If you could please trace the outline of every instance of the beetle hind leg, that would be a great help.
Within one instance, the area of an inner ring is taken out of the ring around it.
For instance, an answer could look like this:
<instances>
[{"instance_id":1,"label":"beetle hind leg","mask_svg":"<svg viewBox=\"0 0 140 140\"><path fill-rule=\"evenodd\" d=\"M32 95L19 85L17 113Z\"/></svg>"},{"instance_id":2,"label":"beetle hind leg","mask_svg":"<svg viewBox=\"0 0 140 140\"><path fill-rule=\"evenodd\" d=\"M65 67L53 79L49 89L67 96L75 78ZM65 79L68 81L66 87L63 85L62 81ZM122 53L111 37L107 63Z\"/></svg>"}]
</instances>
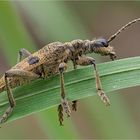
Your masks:
<instances>
[{"instance_id":1,"label":"beetle hind leg","mask_svg":"<svg viewBox=\"0 0 140 140\"><path fill-rule=\"evenodd\" d=\"M9 85L9 83L7 75L5 75L5 80L6 84L7 94L10 106L11 107L8 107L0 119L0 123L1 123L5 122L12 112L16 104L15 99L14 99L12 91Z\"/></svg>"},{"instance_id":2,"label":"beetle hind leg","mask_svg":"<svg viewBox=\"0 0 140 140\"><path fill-rule=\"evenodd\" d=\"M9 78L14 78L12 77L19 78L27 78L36 79L40 77L40 76L35 73L26 71L24 70L16 69L12 69L8 71L5 73L5 79L7 94L9 102L9 106L10 105L6 110L0 119L0 123L4 123L6 121L13 111L14 107L16 106L16 102L13 95L12 90L10 86Z\"/></svg>"}]
</instances>

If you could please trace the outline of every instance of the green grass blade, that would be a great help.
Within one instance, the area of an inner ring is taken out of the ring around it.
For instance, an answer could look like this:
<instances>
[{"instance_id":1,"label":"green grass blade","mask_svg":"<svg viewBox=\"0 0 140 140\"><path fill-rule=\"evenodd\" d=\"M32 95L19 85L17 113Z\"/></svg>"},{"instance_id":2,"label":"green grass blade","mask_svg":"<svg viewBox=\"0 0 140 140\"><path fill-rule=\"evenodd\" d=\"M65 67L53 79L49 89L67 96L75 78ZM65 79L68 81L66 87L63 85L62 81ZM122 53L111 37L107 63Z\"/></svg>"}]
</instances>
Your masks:
<instances>
[{"instance_id":1,"label":"green grass blade","mask_svg":"<svg viewBox=\"0 0 140 140\"><path fill-rule=\"evenodd\" d=\"M41 126L45 126L44 127L50 139L64 139L68 138L71 139L76 138L74 139L79 139L79 137L83 139L94 138L112 138L120 136L120 138L129 138L129 136L137 138L135 132L137 128L133 127L134 123L133 117L131 111L122 103L125 103L125 100L123 100L122 94L117 94L110 97L113 105L107 109L111 112L106 112L107 108L97 100L98 96L85 99L87 100L80 101L79 114L75 113L71 116L72 122L70 119L66 119L64 123L65 125L65 129L61 129L58 124L55 120L59 119L57 117L56 108L51 109L38 113L39 122L41 122ZM42 2L32 3L23 1L22 5L28 16L31 21L35 21L37 23L38 27L34 29L37 34L38 38L43 38L49 42L60 41L68 41L79 38L82 39L90 38L98 36L98 32L94 34L90 35L94 28L90 28L89 24L91 21L92 27L97 28L96 30L100 32L104 25L104 23L101 29L100 26L97 26L98 19L98 15L102 10L102 3L98 4L96 2L93 4L89 2L76 2L71 5L66 2ZM96 58L96 63L98 60L98 55L92 54L93 57ZM79 15L77 12L77 5L81 9ZM118 116L114 117L115 113L120 115L120 119L118 119ZM102 118L99 117L99 114L103 114L104 117ZM78 124L83 124L81 125L85 127L81 131L81 126ZM84 15L89 18L83 18ZM122 113L127 111L126 115ZM45 12L45 17L42 13L42 10L44 14ZM114 108L114 106L116 106L114 114ZM113 125L116 129L112 129ZM78 137L74 137L76 133ZM105 35L102 31L103 37ZM79 117L75 117L76 114ZM98 120L94 119L98 117ZM120 127L121 123L123 126ZM88 120L88 115L90 117ZM116 104L113 102L116 101ZM115 118L114 120L111 118ZM91 120L93 120L91 124ZM92 107L95 106L95 108ZM59 27L64 27L62 28Z\"/></svg>"},{"instance_id":2,"label":"green grass blade","mask_svg":"<svg viewBox=\"0 0 140 140\"><path fill-rule=\"evenodd\" d=\"M30 83L30 84L19 87L15 89L14 94L16 98L17 104L17 105L13 113L8 120L8 122L31 114L51 107L55 106L60 103L60 97L59 90L60 92L59 81L59 77L58 75L49 79L43 80L38 80ZM99 64L98 66L99 72L101 76L101 79L105 93L110 92L125 88L136 86L140 85L140 77L138 76L140 73L140 57L133 57L135 58L131 58L119 60L112 62L108 62L103 64ZM67 96L68 100L72 100L79 99L91 96L96 95L95 81L93 77L93 68L91 67L85 67L87 68L78 69L74 71L67 72L65 75L65 81ZM0 96L1 102L0 109L1 107L0 114L5 110L5 109L8 105L8 101L6 101L6 96L2 94Z\"/></svg>"},{"instance_id":3,"label":"green grass blade","mask_svg":"<svg viewBox=\"0 0 140 140\"><path fill-rule=\"evenodd\" d=\"M1 1L0 4L0 38L3 46L2 48L4 51L8 61L9 61L10 64L15 64L18 55L19 49L24 48L28 49L29 51L34 49L35 51L35 45L31 39L24 26L20 19L18 14L14 8L11 2L5 1Z\"/></svg>"}]
</instances>

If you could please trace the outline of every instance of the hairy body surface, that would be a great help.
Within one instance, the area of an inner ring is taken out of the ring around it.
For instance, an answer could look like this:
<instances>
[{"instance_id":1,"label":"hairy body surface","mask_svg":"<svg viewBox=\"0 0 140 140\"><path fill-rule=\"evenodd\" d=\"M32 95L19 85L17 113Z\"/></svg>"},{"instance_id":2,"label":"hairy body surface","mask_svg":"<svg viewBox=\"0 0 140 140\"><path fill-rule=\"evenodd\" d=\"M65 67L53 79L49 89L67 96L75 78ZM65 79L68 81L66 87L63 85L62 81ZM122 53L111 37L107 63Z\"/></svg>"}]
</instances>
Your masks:
<instances>
[{"instance_id":1,"label":"hairy body surface","mask_svg":"<svg viewBox=\"0 0 140 140\"><path fill-rule=\"evenodd\" d=\"M138 21L140 21L140 18L137 19L133 20L125 25L121 28L107 40L103 38L96 39L89 41L91 40L81 40L79 39L64 43L58 42L51 43L43 47L43 48L36 52L32 54L28 51L25 49L20 49L19 54L18 63L4 74L0 80L0 92L7 91L7 94L10 106L8 107L0 119L0 123L4 123L11 114L16 104L15 100L13 96L12 89L13 88L17 87L26 83L29 81L34 80L41 78L45 78L50 77L53 75L60 74L61 99L61 103L58 107L58 113L60 125L63 125L63 110L67 115L69 118L71 111L67 100L65 95L64 76L64 72L67 68L67 62L71 60L73 63L74 69L78 68L75 66L80 65L84 66L87 65L93 65L95 75L96 85L97 92L101 99L105 104L105 105L109 105L110 103L108 98L104 92L102 88L101 82L100 79L94 58L85 56L86 54L94 52L103 55L108 55L113 61L116 57L115 53L112 47L108 44L114 39L123 31ZM72 110L76 111L77 109L77 101L75 100L72 105Z\"/></svg>"},{"instance_id":2,"label":"hairy body surface","mask_svg":"<svg viewBox=\"0 0 140 140\"><path fill-rule=\"evenodd\" d=\"M94 59L90 57L86 57L85 55L92 52L101 54L102 55L109 55L112 60L115 58L115 52L113 51L113 47L109 46L106 39L101 38L100 39L96 39L91 41L89 40L72 40L74 41L64 43L58 42L51 43L43 47L43 48L36 52L32 54L26 50L25 49L21 49L19 53L19 61L16 65L6 72L0 80L0 92L7 90L10 106L6 111L0 120L1 123L5 121L11 113L16 104L11 89L19 86L29 82L30 81L35 80L41 78L45 78L50 77L59 73L60 73L61 95L61 100L62 104L58 106L60 124L62 125L63 117L63 109L67 115L70 116L70 109L67 100L65 96L64 82L63 73L66 70L67 66L67 62L71 60L73 62L74 68L75 69L76 69L76 65L94 65L96 81L96 85L98 93L104 103L107 105L109 104L109 100L103 91L102 88L99 76L97 72L96 64L95 63L95 59ZM72 109L76 111L76 107L77 101L73 101Z\"/></svg>"},{"instance_id":3,"label":"hairy body surface","mask_svg":"<svg viewBox=\"0 0 140 140\"><path fill-rule=\"evenodd\" d=\"M13 70L17 70L16 69L29 71L37 74L39 76L35 77L31 77L27 80L33 80L37 78L46 78L59 73L59 69L58 68L60 63L63 62L67 63L67 61L72 60L76 65L76 60L78 60L79 55L80 57L84 54L95 52L95 53L99 53L102 55L110 55L115 54L113 51L113 47L102 47L104 46L99 47L99 44L95 44L97 43L95 42L100 43L95 40L94 41L84 40L86 41L80 40L73 40L75 41L65 43L57 42L51 43L47 45L38 51L34 53L23 59L22 57L21 60L21 61L17 63L14 67L10 68ZM12 78L9 78L11 88L18 87L16 86L21 85L25 83L26 81L26 75L24 80L23 78L22 81L23 81L22 83L20 78L21 77L12 76ZM0 80L0 92L1 92L5 89L6 91L6 86L4 78L4 74L3 76ZM33 63L31 63L31 61L36 61ZM96 45L94 46L92 48L92 45ZM36 60L37 57L37 62Z\"/></svg>"}]
</instances>

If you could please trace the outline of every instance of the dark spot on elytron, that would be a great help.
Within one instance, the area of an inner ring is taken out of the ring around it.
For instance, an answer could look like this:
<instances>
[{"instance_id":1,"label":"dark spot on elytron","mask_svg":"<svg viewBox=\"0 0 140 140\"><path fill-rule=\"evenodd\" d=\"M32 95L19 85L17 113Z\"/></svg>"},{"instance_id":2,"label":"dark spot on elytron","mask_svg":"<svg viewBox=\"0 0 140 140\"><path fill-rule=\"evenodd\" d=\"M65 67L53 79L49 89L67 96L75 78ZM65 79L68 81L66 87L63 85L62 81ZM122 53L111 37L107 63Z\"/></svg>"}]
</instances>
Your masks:
<instances>
[{"instance_id":1,"label":"dark spot on elytron","mask_svg":"<svg viewBox=\"0 0 140 140\"><path fill-rule=\"evenodd\" d=\"M39 58L36 56L32 57L29 57L28 61L29 65L35 64L39 62Z\"/></svg>"}]
</instances>

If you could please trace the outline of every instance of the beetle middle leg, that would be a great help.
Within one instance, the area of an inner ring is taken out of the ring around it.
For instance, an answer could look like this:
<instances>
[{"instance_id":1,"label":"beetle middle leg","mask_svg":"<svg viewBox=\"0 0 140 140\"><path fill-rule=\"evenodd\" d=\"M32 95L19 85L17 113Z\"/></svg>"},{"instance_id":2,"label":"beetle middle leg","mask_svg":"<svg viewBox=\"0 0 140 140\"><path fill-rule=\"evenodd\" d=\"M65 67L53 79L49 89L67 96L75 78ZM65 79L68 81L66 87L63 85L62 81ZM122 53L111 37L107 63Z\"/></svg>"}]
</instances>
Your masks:
<instances>
[{"instance_id":1,"label":"beetle middle leg","mask_svg":"<svg viewBox=\"0 0 140 140\"><path fill-rule=\"evenodd\" d=\"M108 98L104 92L102 88L101 82L100 79L96 65L95 61L96 60L91 57L84 57L86 56L80 57L80 55L76 61L77 65L83 65L81 66L89 65L93 65L95 73L96 87L98 95L100 96L102 101L103 101L105 105L110 105L110 102Z\"/></svg>"},{"instance_id":2,"label":"beetle middle leg","mask_svg":"<svg viewBox=\"0 0 140 140\"><path fill-rule=\"evenodd\" d=\"M62 121L63 123L63 109L64 111L67 115L69 117L71 112L70 109L69 104L68 106L68 102L65 96L65 92L64 79L64 71L66 70L67 66L67 64L63 62L61 64L60 62L59 69L60 75L60 79L61 93L61 105L58 106L59 117L60 125L63 125Z\"/></svg>"},{"instance_id":3,"label":"beetle middle leg","mask_svg":"<svg viewBox=\"0 0 140 140\"><path fill-rule=\"evenodd\" d=\"M10 106L8 107L0 119L0 123L2 123L6 121L7 119L11 114L16 104L16 102L13 95L12 90L9 83L9 78L27 78L32 79L39 78L40 76L32 72L25 71L25 70L16 69L12 69L8 71L5 73L5 79L7 94Z\"/></svg>"}]
</instances>

